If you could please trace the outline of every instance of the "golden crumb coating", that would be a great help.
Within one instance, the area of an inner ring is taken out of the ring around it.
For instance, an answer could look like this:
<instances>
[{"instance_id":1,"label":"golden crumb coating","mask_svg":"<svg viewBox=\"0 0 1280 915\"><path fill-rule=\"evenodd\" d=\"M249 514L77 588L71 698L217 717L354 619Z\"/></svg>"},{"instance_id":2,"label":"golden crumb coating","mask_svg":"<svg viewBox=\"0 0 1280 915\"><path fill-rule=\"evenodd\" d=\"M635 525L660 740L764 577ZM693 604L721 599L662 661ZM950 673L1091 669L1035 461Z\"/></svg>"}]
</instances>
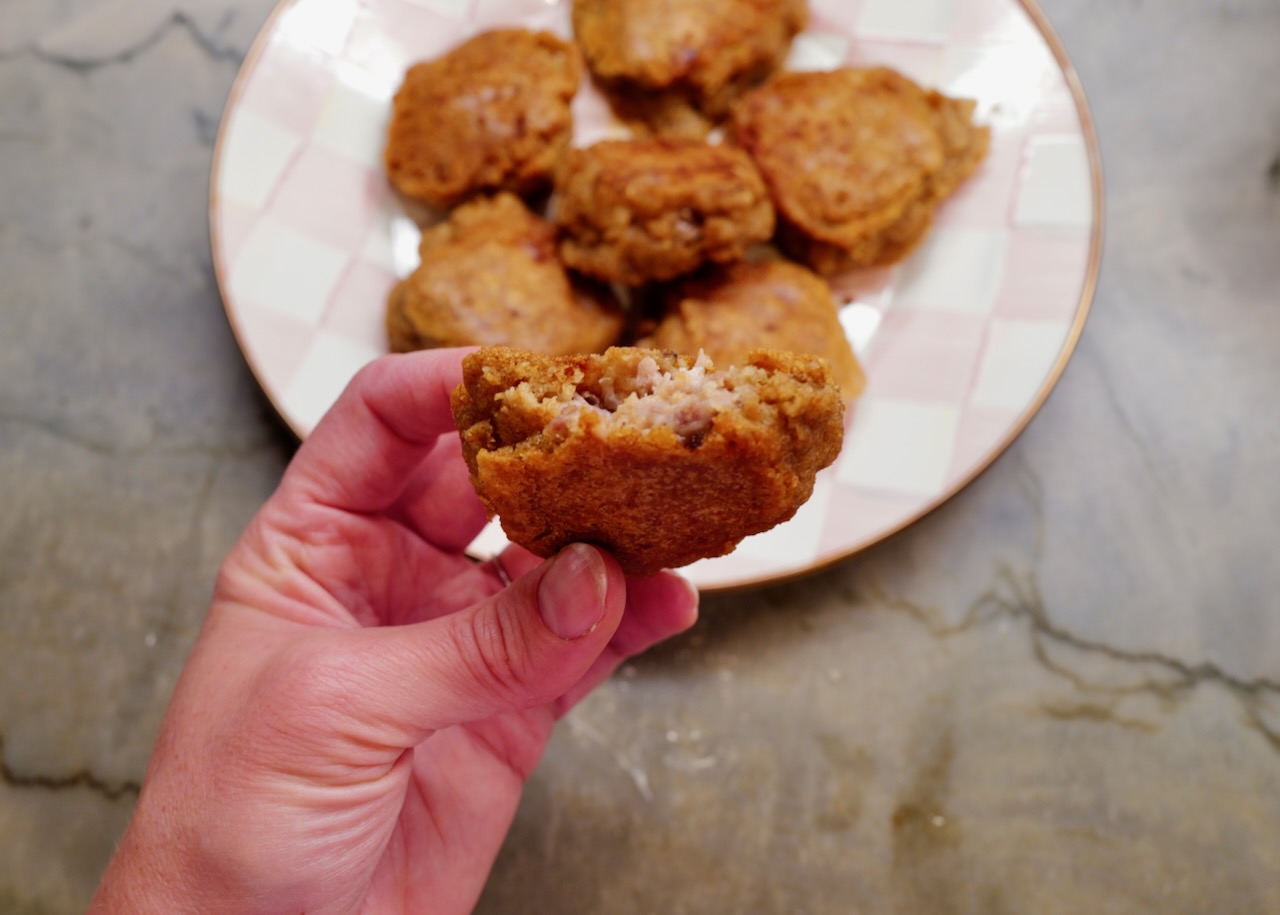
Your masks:
<instances>
[{"instance_id":1,"label":"golden crumb coating","mask_svg":"<svg viewBox=\"0 0 1280 915\"><path fill-rule=\"evenodd\" d=\"M573 123L570 105L581 79L582 63L576 47L551 34L520 29L500 29L479 34L439 58L412 66L395 97L384 160L390 183L406 196L440 208L452 206L478 191L509 190L525 195L549 186L557 162L571 140Z\"/></svg>"},{"instance_id":2,"label":"golden crumb coating","mask_svg":"<svg viewBox=\"0 0 1280 915\"><path fill-rule=\"evenodd\" d=\"M638 345L696 356L701 350L718 365L740 364L752 350L765 349L815 355L826 361L847 405L859 395L865 384L864 375L839 320L839 310L827 283L808 269L788 261L775 259L752 263L746 262L707 268L662 290L665 314L650 335L639 341Z\"/></svg>"},{"instance_id":3,"label":"golden crumb coating","mask_svg":"<svg viewBox=\"0 0 1280 915\"><path fill-rule=\"evenodd\" d=\"M506 343L549 355L601 351L618 340L624 326L623 314L608 289L598 284L572 280L555 255L555 227L529 210L518 197L505 192L493 198L478 198L454 210L447 221L425 231L420 247L421 266L392 291L387 306L387 328L392 352L406 352L422 348Z\"/></svg>"},{"instance_id":4,"label":"golden crumb coating","mask_svg":"<svg viewBox=\"0 0 1280 915\"><path fill-rule=\"evenodd\" d=\"M843 269L889 264L905 256L924 238L932 224L934 208L966 179L986 154L989 130L972 124L973 102L927 91L892 69L880 67L779 75L744 98L734 113L734 137L752 154L768 184L779 214L779 241L786 252L826 276Z\"/></svg>"},{"instance_id":5,"label":"golden crumb coating","mask_svg":"<svg viewBox=\"0 0 1280 915\"><path fill-rule=\"evenodd\" d=\"M606 281L634 285L673 278L692 271L706 261L725 263L741 259L750 245L770 238L774 228L774 213L765 184L750 158L741 150L692 140L663 139L659 140L610 140L569 152L558 175L555 219L563 234L559 255L568 266Z\"/></svg>"},{"instance_id":6,"label":"golden crumb coating","mask_svg":"<svg viewBox=\"0 0 1280 915\"><path fill-rule=\"evenodd\" d=\"M926 93L935 128L943 144L944 158L941 168L931 176L929 192L935 203L951 196L976 169L988 153L990 140L990 127L974 124L975 100L953 98L932 90Z\"/></svg>"},{"instance_id":7,"label":"golden crumb coating","mask_svg":"<svg viewBox=\"0 0 1280 915\"><path fill-rule=\"evenodd\" d=\"M805 233L793 224L784 223L779 226L778 245L787 255L808 266L821 276L829 277L850 269L890 265L904 258L918 247L932 227L937 202L923 193L920 198L909 205L896 220L884 228L869 234L850 245L836 245L821 241Z\"/></svg>"},{"instance_id":8,"label":"golden crumb coating","mask_svg":"<svg viewBox=\"0 0 1280 915\"><path fill-rule=\"evenodd\" d=\"M746 89L764 79L783 62L794 36L807 25L807 8L802 0L573 0L573 22L576 39L596 79L618 105L625 119L639 121L658 134L698 135L727 114L733 101Z\"/></svg>"},{"instance_id":9,"label":"golden crumb coating","mask_svg":"<svg viewBox=\"0 0 1280 915\"><path fill-rule=\"evenodd\" d=\"M741 539L789 519L812 493L816 473L836 459L843 441L842 401L823 360L787 353L755 352L740 365L717 369L707 360L640 348L614 347L599 355L548 358L506 347L489 347L465 357L463 384L454 391L452 407L475 489L491 512L497 514L509 539L544 557L573 542L587 542L609 549L629 575L643 575L730 552Z\"/></svg>"}]
</instances>

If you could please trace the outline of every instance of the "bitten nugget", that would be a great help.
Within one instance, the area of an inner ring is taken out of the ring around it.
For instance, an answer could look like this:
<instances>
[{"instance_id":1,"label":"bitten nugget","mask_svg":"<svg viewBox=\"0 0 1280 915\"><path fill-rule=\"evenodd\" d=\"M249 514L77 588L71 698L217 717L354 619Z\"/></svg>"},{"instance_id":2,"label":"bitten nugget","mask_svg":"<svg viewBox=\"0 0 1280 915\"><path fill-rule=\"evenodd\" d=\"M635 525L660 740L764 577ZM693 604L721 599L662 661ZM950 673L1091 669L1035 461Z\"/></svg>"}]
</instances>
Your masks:
<instances>
[{"instance_id":1,"label":"bitten nugget","mask_svg":"<svg viewBox=\"0 0 1280 915\"><path fill-rule=\"evenodd\" d=\"M481 348L463 361L464 382L453 394L453 410L474 487L490 511L497 514L509 539L544 557L573 542L593 543L610 550L628 574L641 575L730 552L741 539L789 519L812 493L816 473L836 459L843 437L841 397L821 359L758 351L742 365L716 370L705 356L697 360L661 351L618 347L596 356L548 358L509 348Z\"/></svg>"},{"instance_id":2,"label":"bitten nugget","mask_svg":"<svg viewBox=\"0 0 1280 915\"><path fill-rule=\"evenodd\" d=\"M606 281L637 285L653 280L666 280L689 272L708 260L722 263L741 259L749 245L769 239L774 229L774 212L764 182L750 159L742 150L690 140L606 140L585 149L571 149L558 176L555 220L564 233L559 255L568 266Z\"/></svg>"},{"instance_id":3,"label":"bitten nugget","mask_svg":"<svg viewBox=\"0 0 1280 915\"><path fill-rule=\"evenodd\" d=\"M838 71L781 74L745 97L734 113L734 137L751 153L764 176L779 213L779 242L787 253L827 275L843 269L889 264L907 255L928 233L936 206L959 186L985 156L990 131L972 124L973 103L924 90L905 77L888 68L844 69Z\"/></svg>"},{"instance_id":4,"label":"bitten nugget","mask_svg":"<svg viewBox=\"0 0 1280 915\"><path fill-rule=\"evenodd\" d=\"M413 66L395 97L384 159L389 180L404 195L444 209L479 191L506 189L525 195L548 187L557 161L571 140L573 125L570 104L581 80L582 64L577 48L549 33L506 28L477 35L440 58Z\"/></svg>"},{"instance_id":5,"label":"bitten nugget","mask_svg":"<svg viewBox=\"0 0 1280 915\"><path fill-rule=\"evenodd\" d=\"M415 272L395 287L388 300L387 325L391 350L401 352L433 347L507 343L549 355L600 351L618 340L625 320L609 290L598 283L574 282L555 256L555 227L532 212L514 195L504 193L492 198L478 198L453 211L448 221L425 231L420 247L421 264Z\"/></svg>"},{"instance_id":6,"label":"bitten nugget","mask_svg":"<svg viewBox=\"0 0 1280 915\"><path fill-rule=\"evenodd\" d=\"M711 124L727 116L731 103L746 89L764 79L783 62L793 37L805 27L808 14L803 0L573 0L574 34L595 77L626 119L641 121L657 134L703 136Z\"/></svg>"},{"instance_id":7,"label":"bitten nugget","mask_svg":"<svg viewBox=\"0 0 1280 915\"><path fill-rule=\"evenodd\" d=\"M825 359L847 405L862 391L866 380L839 319L839 310L826 282L805 267L783 260L769 260L757 263L740 262L729 266L707 268L663 290L664 316L650 335L639 341L639 345L696 356L700 350L720 366L742 362L752 350L765 349L815 355Z\"/></svg>"}]
</instances>

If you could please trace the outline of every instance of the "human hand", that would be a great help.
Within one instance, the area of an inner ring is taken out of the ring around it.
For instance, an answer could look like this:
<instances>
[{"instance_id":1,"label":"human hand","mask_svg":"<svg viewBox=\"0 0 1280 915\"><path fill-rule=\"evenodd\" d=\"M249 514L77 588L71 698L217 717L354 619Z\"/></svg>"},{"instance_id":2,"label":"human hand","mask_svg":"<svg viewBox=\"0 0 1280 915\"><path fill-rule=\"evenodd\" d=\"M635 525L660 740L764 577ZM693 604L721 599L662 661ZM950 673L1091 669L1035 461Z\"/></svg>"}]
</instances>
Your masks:
<instances>
[{"instance_id":1,"label":"human hand","mask_svg":"<svg viewBox=\"0 0 1280 915\"><path fill-rule=\"evenodd\" d=\"M515 813L520 793L552 733L553 723L627 658L690 626L696 617L697 591L673 573L627 580L608 553L586 545L572 545L546 563L515 546L504 552L501 565L473 563L462 552L486 521L467 476L447 400L461 377L459 351L433 351L381 359L361 372L301 448L273 495L223 564L205 625L183 672L159 735L133 820L103 880L90 912L461 913L473 907Z\"/></svg>"}]
</instances>

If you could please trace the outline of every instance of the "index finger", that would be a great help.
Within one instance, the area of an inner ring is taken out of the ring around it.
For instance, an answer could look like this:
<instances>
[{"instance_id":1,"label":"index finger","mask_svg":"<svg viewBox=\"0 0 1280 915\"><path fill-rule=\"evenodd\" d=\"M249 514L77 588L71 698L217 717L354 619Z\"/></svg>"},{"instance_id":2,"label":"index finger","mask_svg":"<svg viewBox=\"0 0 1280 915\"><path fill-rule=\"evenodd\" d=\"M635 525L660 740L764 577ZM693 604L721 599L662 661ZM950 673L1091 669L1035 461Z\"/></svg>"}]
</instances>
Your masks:
<instances>
[{"instance_id":1,"label":"index finger","mask_svg":"<svg viewBox=\"0 0 1280 915\"><path fill-rule=\"evenodd\" d=\"M300 498L342 510L361 513L380 512L393 504L441 435L456 429L450 407L450 393L462 380L461 361L466 349L440 349L383 357L362 368L300 448L285 475L280 488L282 498Z\"/></svg>"}]
</instances>

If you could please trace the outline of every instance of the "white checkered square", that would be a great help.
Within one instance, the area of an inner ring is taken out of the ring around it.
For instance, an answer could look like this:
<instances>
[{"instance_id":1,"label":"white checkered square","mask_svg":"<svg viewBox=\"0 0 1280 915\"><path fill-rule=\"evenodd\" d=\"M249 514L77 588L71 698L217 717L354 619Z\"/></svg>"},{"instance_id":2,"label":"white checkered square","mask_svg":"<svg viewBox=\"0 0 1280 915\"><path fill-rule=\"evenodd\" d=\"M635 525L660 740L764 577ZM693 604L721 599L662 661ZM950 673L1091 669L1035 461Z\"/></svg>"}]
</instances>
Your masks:
<instances>
[{"instance_id":1,"label":"white checkered square","mask_svg":"<svg viewBox=\"0 0 1280 915\"><path fill-rule=\"evenodd\" d=\"M276 28L277 36L281 42L301 50L314 51L334 58L342 53L352 28L360 11L360 0L294 0L280 14Z\"/></svg>"},{"instance_id":2,"label":"white checkered square","mask_svg":"<svg viewBox=\"0 0 1280 915\"><path fill-rule=\"evenodd\" d=\"M1047 378L1065 343L1069 327L1060 323L996 320L990 326L987 342L972 396L972 403L977 406L1013 409L1023 407L1032 402Z\"/></svg>"},{"instance_id":3,"label":"white checkered square","mask_svg":"<svg viewBox=\"0 0 1280 915\"><path fill-rule=\"evenodd\" d=\"M1021 226L1039 226L1083 227L1089 225L1093 218L1090 164L1084 140L1079 136L1041 136L1033 138L1029 145L1025 174L1018 201L1015 220Z\"/></svg>"},{"instance_id":4,"label":"white checkered square","mask_svg":"<svg viewBox=\"0 0 1280 915\"><path fill-rule=\"evenodd\" d=\"M960 407L947 404L886 400L864 395L857 403L854 418L838 463L837 478L842 484L884 491L927 495L939 492L945 482L953 451L960 417Z\"/></svg>"},{"instance_id":5,"label":"white checkered square","mask_svg":"<svg viewBox=\"0 0 1280 915\"><path fill-rule=\"evenodd\" d=\"M338 398L352 378L363 366L383 354L378 350L343 337L322 331L317 333L283 396L283 408L289 411L304 432L309 433Z\"/></svg>"},{"instance_id":6,"label":"white checkered square","mask_svg":"<svg viewBox=\"0 0 1280 915\"><path fill-rule=\"evenodd\" d=\"M302 144L302 138L282 126L243 107L236 112L229 121L224 142L223 157L238 164L236 169L226 171L219 184L219 192L228 199L254 210L263 208L280 178Z\"/></svg>"},{"instance_id":7,"label":"white checkered square","mask_svg":"<svg viewBox=\"0 0 1280 915\"><path fill-rule=\"evenodd\" d=\"M429 10L452 19L462 20L466 17L471 4L471 0L405 0L409 3Z\"/></svg>"},{"instance_id":8,"label":"white checkered square","mask_svg":"<svg viewBox=\"0 0 1280 915\"><path fill-rule=\"evenodd\" d=\"M793 71L826 71L836 69L842 66L848 54L849 40L846 36L833 33L805 33L795 37L784 68Z\"/></svg>"},{"instance_id":9,"label":"white checkered square","mask_svg":"<svg viewBox=\"0 0 1280 915\"><path fill-rule=\"evenodd\" d=\"M935 228L919 250L904 266L895 284L891 302L893 307L959 312L969 314L986 314L992 310L1004 274L1008 236L1007 230L940 227Z\"/></svg>"},{"instance_id":10,"label":"white checkered square","mask_svg":"<svg viewBox=\"0 0 1280 915\"><path fill-rule=\"evenodd\" d=\"M944 42L948 36L955 0L865 0L857 24L859 34L869 37L934 42Z\"/></svg>"},{"instance_id":11,"label":"white checkered square","mask_svg":"<svg viewBox=\"0 0 1280 915\"><path fill-rule=\"evenodd\" d=\"M384 82L374 75L353 66L343 67L342 77L331 91L312 136L315 143L380 172L383 167L383 154L390 115L390 100L395 90L394 84Z\"/></svg>"},{"instance_id":12,"label":"white checkered square","mask_svg":"<svg viewBox=\"0 0 1280 915\"><path fill-rule=\"evenodd\" d=\"M349 260L346 252L318 241L280 223L265 215L244 243L229 276L229 292L234 299L246 306L263 308L294 318L312 327L320 322L330 296Z\"/></svg>"}]
</instances>

